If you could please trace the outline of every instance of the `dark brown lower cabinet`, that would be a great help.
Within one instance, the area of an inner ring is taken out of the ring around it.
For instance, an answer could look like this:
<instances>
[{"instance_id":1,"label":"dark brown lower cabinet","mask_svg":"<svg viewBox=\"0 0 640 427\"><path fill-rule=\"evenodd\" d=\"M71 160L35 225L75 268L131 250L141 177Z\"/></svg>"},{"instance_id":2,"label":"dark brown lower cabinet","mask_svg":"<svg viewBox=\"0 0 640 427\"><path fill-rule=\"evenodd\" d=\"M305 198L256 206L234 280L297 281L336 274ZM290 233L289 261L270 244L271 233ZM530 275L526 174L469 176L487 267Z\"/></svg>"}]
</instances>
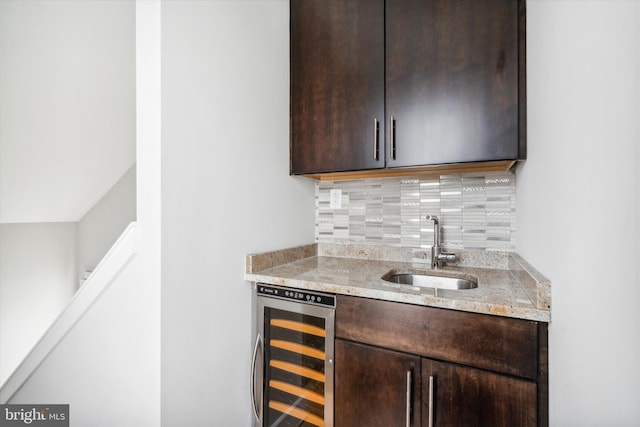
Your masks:
<instances>
[{"instance_id":1,"label":"dark brown lower cabinet","mask_svg":"<svg viewBox=\"0 0 640 427\"><path fill-rule=\"evenodd\" d=\"M459 426L524 427L537 425L536 414L536 398L537 390L535 382L516 378L462 366L422 359L422 426L435 426L440 427Z\"/></svg>"},{"instance_id":2,"label":"dark brown lower cabinet","mask_svg":"<svg viewBox=\"0 0 640 427\"><path fill-rule=\"evenodd\" d=\"M421 408L420 395L420 357L343 340L335 340L335 396L334 400L335 414L335 426L368 427L420 426L420 412ZM410 420L407 424L407 414Z\"/></svg>"},{"instance_id":3,"label":"dark brown lower cabinet","mask_svg":"<svg viewBox=\"0 0 640 427\"><path fill-rule=\"evenodd\" d=\"M449 427L548 427L548 356L546 323L354 297L338 295L336 309L334 420L336 427L392 427L396 426Z\"/></svg>"},{"instance_id":4,"label":"dark brown lower cabinet","mask_svg":"<svg viewBox=\"0 0 640 427\"><path fill-rule=\"evenodd\" d=\"M521 427L536 426L536 386L535 382L463 366L435 361L413 355L338 339L335 345L335 423L336 427L345 426L390 427L421 426L447 427L454 426Z\"/></svg>"}]
</instances>

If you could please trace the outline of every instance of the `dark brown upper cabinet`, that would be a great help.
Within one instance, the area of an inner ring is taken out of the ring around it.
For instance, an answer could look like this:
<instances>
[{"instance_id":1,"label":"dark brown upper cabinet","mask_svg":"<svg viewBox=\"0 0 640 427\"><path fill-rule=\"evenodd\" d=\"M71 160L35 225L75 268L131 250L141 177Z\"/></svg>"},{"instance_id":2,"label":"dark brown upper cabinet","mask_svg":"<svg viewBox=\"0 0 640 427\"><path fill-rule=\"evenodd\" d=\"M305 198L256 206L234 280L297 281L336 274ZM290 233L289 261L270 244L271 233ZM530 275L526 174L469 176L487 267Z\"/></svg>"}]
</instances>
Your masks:
<instances>
[{"instance_id":1,"label":"dark brown upper cabinet","mask_svg":"<svg viewBox=\"0 0 640 427\"><path fill-rule=\"evenodd\" d=\"M434 169L443 165L460 165L462 171L496 164L496 169L511 167L514 161L526 158L525 25L525 0L291 0L291 173L311 175L341 172L374 170L379 175Z\"/></svg>"},{"instance_id":2,"label":"dark brown upper cabinet","mask_svg":"<svg viewBox=\"0 0 640 427\"><path fill-rule=\"evenodd\" d=\"M516 159L520 158L518 127L518 3L512 0L393 0L386 3L386 105L388 120L394 122L390 138L387 167Z\"/></svg>"},{"instance_id":3,"label":"dark brown upper cabinet","mask_svg":"<svg viewBox=\"0 0 640 427\"><path fill-rule=\"evenodd\" d=\"M291 174L304 174L381 168L385 165L384 154L384 0L291 0Z\"/></svg>"}]
</instances>

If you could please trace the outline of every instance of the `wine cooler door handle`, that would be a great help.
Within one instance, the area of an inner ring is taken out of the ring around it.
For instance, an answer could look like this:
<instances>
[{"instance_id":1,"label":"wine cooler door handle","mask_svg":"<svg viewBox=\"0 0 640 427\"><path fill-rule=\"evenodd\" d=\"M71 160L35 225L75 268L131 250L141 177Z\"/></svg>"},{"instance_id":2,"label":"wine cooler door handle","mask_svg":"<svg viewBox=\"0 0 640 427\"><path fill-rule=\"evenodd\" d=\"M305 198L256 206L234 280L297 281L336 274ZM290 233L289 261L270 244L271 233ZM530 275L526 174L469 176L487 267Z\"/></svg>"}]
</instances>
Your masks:
<instances>
[{"instance_id":1,"label":"wine cooler door handle","mask_svg":"<svg viewBox=\"0 0 640 427\"><path fill-rule=\"evenodd\" d=\"M406 427L410 427L411 421L410 423L411 415L411 409L412 403L411 392L412 374L411 370L407 370L406 389Z\"/></svg>"},{"instance_id":2,"label":"wine cooler door handle","mask_svg":"<svg viewBox=\"0 0 640 427\"><path fill-rule=\"evenodd\" d=\"M251 393L252 407L256 421L260 422L260 418L262 405L261 401L259 408L257 404L256 393L256 367L257 357L259 349L263 347L262 342L262 337L258 333L256 340L252 359L251 378ZM262 394L261 397L262 400Z\"/></svg>"},{"instance_id":3,"label":"wine cooler door handle","mask_svg":"<svg viewBox=\"0 0 640 427\"><path fill-rule=\"evenodd\" d=\"M429 380L428 413L428 427L433 427L434 401L434 380L435 382L434 376L429 376Z\"/></svg>"}]
</instances>

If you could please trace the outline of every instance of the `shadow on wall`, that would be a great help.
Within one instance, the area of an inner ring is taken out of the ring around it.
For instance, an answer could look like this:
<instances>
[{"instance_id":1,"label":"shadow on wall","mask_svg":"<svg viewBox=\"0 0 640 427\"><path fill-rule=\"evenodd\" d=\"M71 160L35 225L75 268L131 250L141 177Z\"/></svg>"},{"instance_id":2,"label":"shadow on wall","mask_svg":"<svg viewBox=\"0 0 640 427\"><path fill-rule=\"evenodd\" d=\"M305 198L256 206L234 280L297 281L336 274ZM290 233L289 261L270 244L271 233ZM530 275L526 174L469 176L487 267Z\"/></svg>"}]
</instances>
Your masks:
<instances>
[{"instance_id":1,"label":"shadow on wall","mask_svg":"<svg viewBox=\"0 0 640 427\"><path fill-rule=\"evenodd\" d=\"M86 274L91 272L97 265L130 222L136 221L136 165L133 165L120 179L82 218L77 224L77 277L79 285L86 278Z\"/></svg>"}]
</instances>

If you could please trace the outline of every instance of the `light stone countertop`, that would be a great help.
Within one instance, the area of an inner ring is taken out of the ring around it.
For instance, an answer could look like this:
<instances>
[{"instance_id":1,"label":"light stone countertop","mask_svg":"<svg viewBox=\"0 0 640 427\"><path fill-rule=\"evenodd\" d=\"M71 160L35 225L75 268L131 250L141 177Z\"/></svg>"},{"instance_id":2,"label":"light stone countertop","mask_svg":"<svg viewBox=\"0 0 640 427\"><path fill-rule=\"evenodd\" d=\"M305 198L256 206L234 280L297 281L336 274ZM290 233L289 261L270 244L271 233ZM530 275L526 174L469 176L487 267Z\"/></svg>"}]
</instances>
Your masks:
<instances>
[{"instance_id":1,"label":"light stone countertop","mask_svg":"<svg viewBox=\"0 0 640 427\"><path fill-rule=\"evenodd\" d=\"M437 290L390 283L380 278L390 271L405 272L430 270L429 249L384 247L368 245L318 243L246 256L245 279L249 281L296 288L399 302L546 322L550 322L550 282L517 254L505 252L471 251L457 252L458 260L455 264L435 271L439 275L470 275L478 278L478 288L465 290Z\"/></svg>"}]
</instances>

